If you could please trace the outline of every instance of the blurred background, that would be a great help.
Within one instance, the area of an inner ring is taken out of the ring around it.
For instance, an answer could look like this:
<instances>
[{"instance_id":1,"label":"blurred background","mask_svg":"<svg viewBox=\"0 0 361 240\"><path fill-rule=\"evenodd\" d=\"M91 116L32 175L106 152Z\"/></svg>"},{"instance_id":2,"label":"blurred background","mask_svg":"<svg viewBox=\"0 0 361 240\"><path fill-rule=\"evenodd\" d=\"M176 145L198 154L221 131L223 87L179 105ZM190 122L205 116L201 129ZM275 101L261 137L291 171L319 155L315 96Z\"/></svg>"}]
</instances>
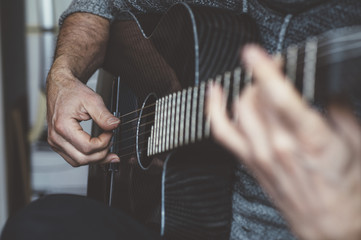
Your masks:
<instances>
[{"instance_id":1,"label":"blurred background","mask_svg":"<svg viewBox=\"0 0 361 240\"><path fill-rule=\"evenodd\" d=\"M48 70L51 66L58 28L58 18L72 0L0 0L0 139L0 231L8 217L30 202L46 194L59 193L69 193L85 195L88 171L87 167L72 168L61 157L51 150L46 139L47 128L46 126L45 81ZM90 80L88 85L93 88L96 84L96 73ZM90 132L91 122L84 122L83 127Z\"/></svg>"}]
</instances>

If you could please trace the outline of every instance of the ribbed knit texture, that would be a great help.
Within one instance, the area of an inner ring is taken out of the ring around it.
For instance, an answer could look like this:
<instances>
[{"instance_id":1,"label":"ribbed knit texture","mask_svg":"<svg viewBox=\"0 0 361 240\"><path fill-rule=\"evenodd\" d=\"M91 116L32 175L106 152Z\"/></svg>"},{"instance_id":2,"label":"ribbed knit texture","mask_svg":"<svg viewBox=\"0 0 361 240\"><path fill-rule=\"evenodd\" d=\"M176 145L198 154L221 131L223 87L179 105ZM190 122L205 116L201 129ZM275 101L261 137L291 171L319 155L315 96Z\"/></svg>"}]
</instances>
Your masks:
<instances>
[{"instance_id":1,"label":"ribbed knit texture","mask_svg":"<svg viewBox=\"0 0 361 240\"><path fill-rule=\"evenodd\" d=\"M297 43L303 41L309 36L313 36L334 28L361 24L361 1L357 0L258 0L246 0L248 13L254 18L259 26L264 47L272 54L276 49L279 33L283 23L284 17L288 14L292 14L293 16L289 24L282 47L284 48L291 44ZM113 1L107 0L73 0L71 6L64 12L59 21L60 25L65 17L74 12L87 12L97 14L113 21L119 19L129 18L127 12L131 11L136 14L149 12L154 13L160 13L164 12L173 4L180 1L153 1L117 0ZM232 0L223 1L209 0L205 1L195 0L187 0L183 1L197 5L204 5L222 8L241 13L243 9L243 2Z\"/></svg>"},{"instance_id":2,"label":"ribbed knit texture","mask_svg":"<svg viewBox=\"0 0 361 240\"><path fill-rule=\"evenodd\" d=\"M272 0L261 0L235 1L231 0L223 1L208 0L204 1L184 1L195 4L218 7L231 10L240 13L245 9L252 16L257 23L261 34L261 40L264 47L271 53L275 52L278 46L283 49L290 45L304 41L309 36L317 35L330 29L361 24L361 0L355 0ZM231 240L242 239L265 239L269 240L278 239L294 239L285 222L256 181L247 171L244 166L239 165L236 171L236 182L234 187L233 204L233 218ZM126 13L130 9L133 13L162 12L177 1L137 1L133 0L123 1L74 0L68 10L61 16L60 24L67 15L76 12L90 12L110 19L111 21L128 17ZM285 18L288 14L289 22L285 23ZM280 34L283 25L284 33Z\"/></svg>"},{"instance_id":3,"label":"ribbed knit texture","mask_svg":"<svg viewBox=\"0 0 361 240\"><path fill-rule=\"evenodd\" d=\"M61 25L64 19L69 15L76 12L80 12L93 13L108 19L113 19L113 16L112 11L113 11L111 2L107 0L90 0L92 1L84 0L73 0L71 4L67 10L62 14L59 20L59 25Z\"/></svg>"}]
</instances>

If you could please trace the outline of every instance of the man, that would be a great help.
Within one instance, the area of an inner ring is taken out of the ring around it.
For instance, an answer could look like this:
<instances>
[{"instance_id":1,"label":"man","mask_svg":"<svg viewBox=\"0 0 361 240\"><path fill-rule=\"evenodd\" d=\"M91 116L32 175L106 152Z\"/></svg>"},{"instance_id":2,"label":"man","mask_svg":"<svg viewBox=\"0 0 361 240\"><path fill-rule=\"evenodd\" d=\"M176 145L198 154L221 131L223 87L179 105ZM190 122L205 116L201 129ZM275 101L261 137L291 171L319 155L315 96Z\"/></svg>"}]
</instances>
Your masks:
<instances>
[{"instance_id":1,"label":"man","mask_svg":"<svg viewBox=\"0 0 361 240\"><path fill-rule=\"evenodd\" d=\"M132 10L137 13L150 12L163 12L171 5L167 3L138 4L133 2L109 1L75 1L63 16L54 63L49 73L47 89L48 109L49 143L71 165L78 166L95 162L106 163L120 161L117 156L108 152L111 135L110 131L118 126L119 120L108 112L99 96L83 85L90 76L103 63L109 32L110 21L127 18L125 10ZM231 2L212 1L206 4L239 12L247 12L254 18L260 29L262 44L270 53L277 52L294 43L305 40L309 36L315 35L333 28L360 24L361 4L357 1L305 1L301 0L287 1L280 0L268 1L254 1ZM241 164L237 175L240 181L236 184L233 204L234 216L231 239L293 239L292 234L287 230L287 226L261 189ZM216 118L221 94L216 86L212 91L214 98L209 101L215 108L209 107L215 137L243 159L247 166L255 170L256 176L276 202L287 203L284 208L280 207L295 233L303 238L318 239L325 234L324 230L335 225L320 226L312 223L313 218L297 221L300 212L291 211L298 192L280 191L290 195L287 202L284 196L275 194L269 185L277 185L277 174L270 174L272 182L263 179L257 171L272 169L266 162L259 161L255 168L251 160L259 158L251 155L252 145L244 144L250 148L244 149L237 144L244 141L252 143L253 137L234 136L236 145L232 142L225 141L223 135L219 133L220 126L232 128L226 118ZM79 122L92 118L106 132L93 139L81 129ZM244 59L251 69L258 64L249 59L260 59L262 64L261 69L269 64L275 68L262 53L244 51ZM345 236L358 236L359 226L357 220L353 229L344 229L335 237L341 239ZM243 94L245 101L240 100L239 106L244 102L253 102L248 98L254 98L256 90L252 88ZM264 75L259 68L255 73L262 89ZM294 99L292 90L280 87L286 96ZM262 102L268 102L275 96L265 94ZM251 134L266 134L254 130L255 126L250 126ZM305 207L307 213L314 209L314 205L310 204ZM296 113L302 115L309 111L306 107ZM244 129L243 123L248 121L239 119L239 128ZM275 73L266 68L266 72L270 72L279 79L279 73ZM289 104L300 104L297 98ZM355 145L359 142L359 138L353 136ZM357 212L360 206L354 202ZM269 159L263 154L260 159ZM358 129L356 124L352 124L353 128ZM195 0L195 4L204 5ZM336 22L332 16L338 16ZM360 156L355 154L355 160ZM320 126L327 125L320 122ZM304 229L308 231L303 235ZM295 186L300 182L294 182ZM250 211L254 208L258 211ZM320 217L325 215L321 212Z\"/></svg>"}]
</instances>

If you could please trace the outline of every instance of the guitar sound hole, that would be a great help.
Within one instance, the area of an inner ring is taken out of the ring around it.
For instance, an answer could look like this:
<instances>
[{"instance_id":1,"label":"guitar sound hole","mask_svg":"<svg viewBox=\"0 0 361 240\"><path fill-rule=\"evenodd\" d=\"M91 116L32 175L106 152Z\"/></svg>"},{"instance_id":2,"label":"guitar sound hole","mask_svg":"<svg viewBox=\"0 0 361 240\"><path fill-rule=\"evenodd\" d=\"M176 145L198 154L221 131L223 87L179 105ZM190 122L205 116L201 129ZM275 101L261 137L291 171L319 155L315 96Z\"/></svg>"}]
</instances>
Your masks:
<instances>
[{"instance_id":1,"label":"guitar sound hole","mask_svg":"<svg viewBox=\"0 0 361 240\"><path fill-rule=\"evenodd\" d=\"M156 96L153 92L147 96L142 105L137 124L136 141L136 147L137 159L140 166L143 170L147 170L151 164L152 158L147 156L148 143L148 139L151 133L151 128L154 124L155 112L155 108Z\"/></svg>"}]
</instances>

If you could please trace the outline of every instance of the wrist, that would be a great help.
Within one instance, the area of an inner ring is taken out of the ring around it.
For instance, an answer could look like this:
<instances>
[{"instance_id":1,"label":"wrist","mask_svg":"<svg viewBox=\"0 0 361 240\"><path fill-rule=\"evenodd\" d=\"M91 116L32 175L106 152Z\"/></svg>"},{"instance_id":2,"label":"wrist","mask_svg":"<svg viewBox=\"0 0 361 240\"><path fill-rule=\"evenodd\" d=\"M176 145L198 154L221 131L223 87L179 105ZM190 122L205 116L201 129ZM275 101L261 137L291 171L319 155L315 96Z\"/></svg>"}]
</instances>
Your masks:
<instances>
[{"instance_id":1,"label":"wrist","mask_svg":"<svg viewBox=\"0 0 361 240\"><path fill-rule=\"evenodd\" d=\"M74 13L66 18L59 32L53 67L56 69L59 68L65 68L71 71L72 75L84 83L88 80L88 79L95 71L98 68L102 65L104 58L109 35L109 21L101 17L87 13Z\"/></svg>"},{"instance_id":2,"label":"wrist","mask_svg":"<svg viewBox=\"0 0 361 240\"><path fill-rule=\"evenodd\" d=\"M47 87L47 91L49 91L49 88L56 88L60 86L68 88L74 86L74 83L79 80L74 74L71 68L65 63L55 60L48 74L46 83Z\"/></svg>"},{"instance_id":3,"label":"wrist","mask_svg":"<svg viewBox=\"0 0 361 240\"><path fill-rule=\"evenodd\" d=\"M76 57L66 56L61 55L56 58L53 63L48 75L48 79L56 79L61 76L62 79L67 79L72 80L76 79L80 80L84 83L86 83L87 79L80 77L86 75L84 74L85 70L84 69L82 70L79 65L75 64L76 62Z\"/></svg>"}]
</instances>

